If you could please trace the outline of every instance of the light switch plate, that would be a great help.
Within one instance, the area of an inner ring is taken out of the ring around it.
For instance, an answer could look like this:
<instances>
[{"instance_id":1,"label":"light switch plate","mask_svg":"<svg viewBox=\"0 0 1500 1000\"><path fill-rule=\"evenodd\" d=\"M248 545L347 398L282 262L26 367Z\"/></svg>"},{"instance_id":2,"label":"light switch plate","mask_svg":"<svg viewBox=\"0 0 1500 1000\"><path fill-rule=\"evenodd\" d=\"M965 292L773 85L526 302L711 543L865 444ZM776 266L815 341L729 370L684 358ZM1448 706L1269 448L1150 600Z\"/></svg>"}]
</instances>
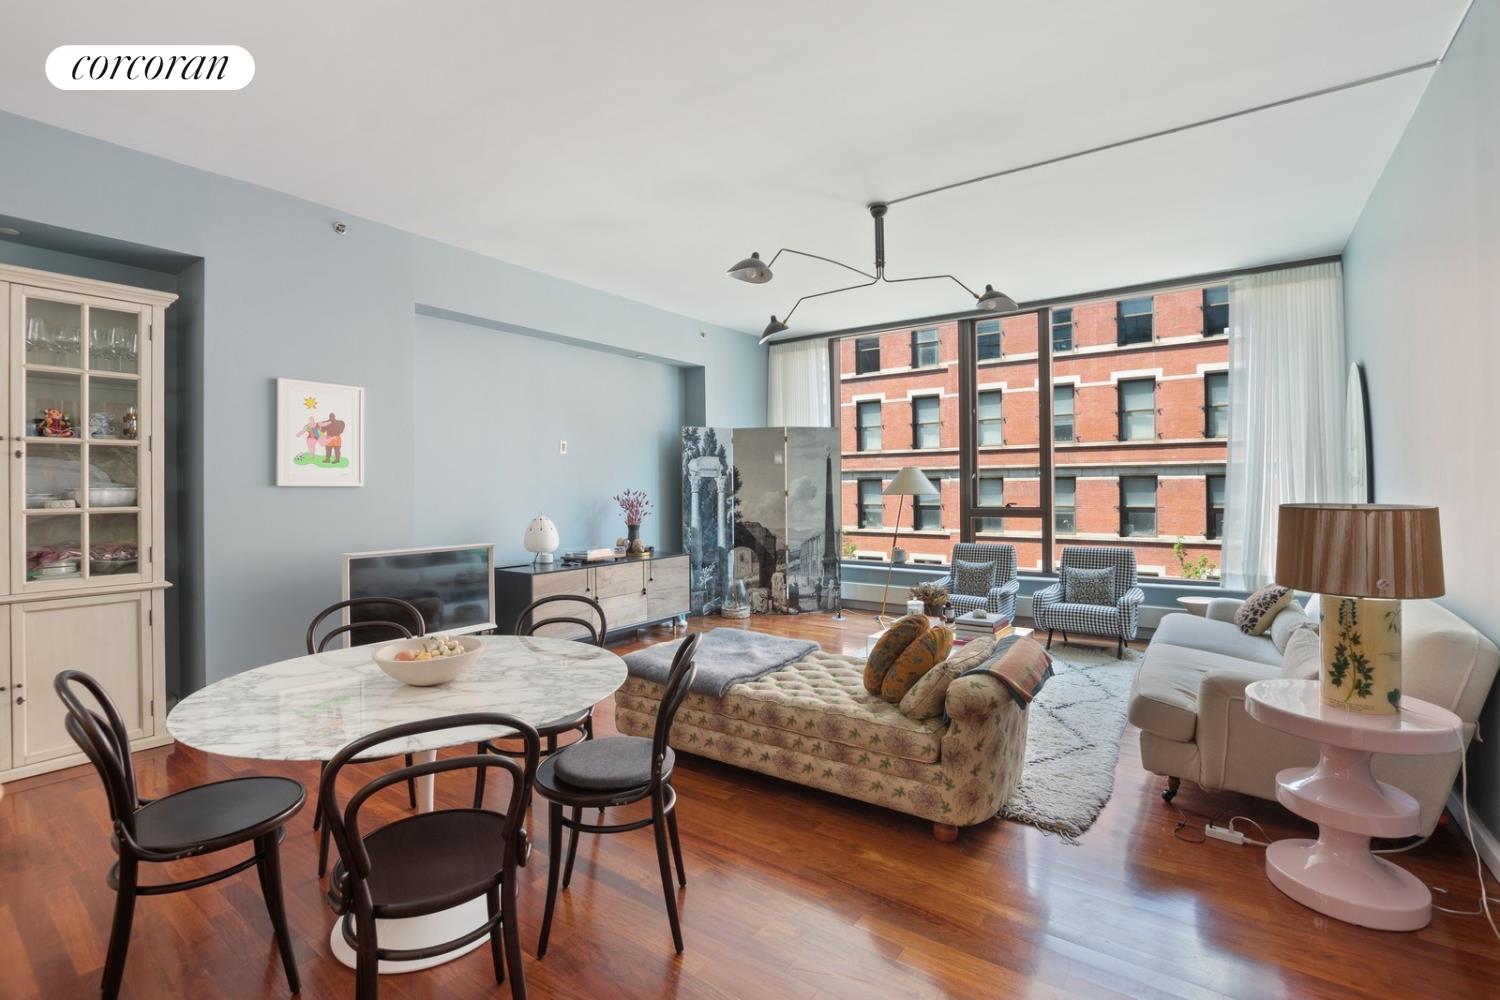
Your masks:
<instances>
[{"instance_id":1,"label":"light switch plate","mask_svg":"<svg viewBox=\"0 0 1500 1000\"><path fill-rule=\"evenodd\" d=\"M561 440L559 447L559 454L566 455L568 450L568 444L566 440Z\"/></svg>"}]
</instances>

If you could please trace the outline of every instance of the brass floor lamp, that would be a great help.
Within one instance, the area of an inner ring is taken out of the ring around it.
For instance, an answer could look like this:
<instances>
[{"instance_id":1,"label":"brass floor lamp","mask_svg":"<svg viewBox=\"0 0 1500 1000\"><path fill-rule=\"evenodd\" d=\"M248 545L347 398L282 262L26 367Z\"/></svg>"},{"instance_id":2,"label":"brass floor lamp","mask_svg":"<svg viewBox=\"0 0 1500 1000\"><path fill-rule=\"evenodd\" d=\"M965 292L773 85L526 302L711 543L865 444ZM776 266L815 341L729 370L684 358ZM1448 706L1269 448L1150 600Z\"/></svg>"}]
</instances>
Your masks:
<instances>
[{"instance_id":1,"label":"brass floor lamp","mask_svg":"<svg viewBox=\"0 0 1500 1000\"><path fill-rule=\"evenodd\" d=\"M904 500L906 496L926 496L939 495L940 491L925 475L920 469L914 466L909 466L901 469L883 491L883 496L896 495L900 498L898 502L898 511L892 535L891 557L888 567L880 614L877 619L882 624L888 624L886 611L892 575L896 559L897 543L902 515L904 511Z\"/></svg>"}]
</instances>

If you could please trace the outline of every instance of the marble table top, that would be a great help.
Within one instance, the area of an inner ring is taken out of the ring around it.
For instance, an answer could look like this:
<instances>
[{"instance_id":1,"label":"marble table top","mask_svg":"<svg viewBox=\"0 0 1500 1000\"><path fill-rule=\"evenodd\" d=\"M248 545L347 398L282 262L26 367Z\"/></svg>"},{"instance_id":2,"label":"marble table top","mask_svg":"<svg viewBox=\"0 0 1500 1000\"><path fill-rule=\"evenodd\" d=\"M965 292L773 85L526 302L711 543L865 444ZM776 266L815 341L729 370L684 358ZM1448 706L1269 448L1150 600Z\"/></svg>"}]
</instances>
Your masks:
<instances>
[{"instance_id":1,"label":"marble table top","mask_svg":"<svg viewBox=\"0 0 1500 1000\"><path fill-rule=\"evenodd\" d=\"M571 640L537 637L485 636L485 650L470 670L450 683L429 687L409 687L384 674L369 656L380 644L334 650L269 664L211 684L180 701L166 718L169 732L179 742L213 754L268 760L327 760L354 739L394 724L477 711L504 712L537 726L585 711L618 689L628 675L623 659L607 650ZM470 727L431 732L375 746L361 758L372 759L506 737L512 731L502 727Z\"/></svg>"}]
</instances>

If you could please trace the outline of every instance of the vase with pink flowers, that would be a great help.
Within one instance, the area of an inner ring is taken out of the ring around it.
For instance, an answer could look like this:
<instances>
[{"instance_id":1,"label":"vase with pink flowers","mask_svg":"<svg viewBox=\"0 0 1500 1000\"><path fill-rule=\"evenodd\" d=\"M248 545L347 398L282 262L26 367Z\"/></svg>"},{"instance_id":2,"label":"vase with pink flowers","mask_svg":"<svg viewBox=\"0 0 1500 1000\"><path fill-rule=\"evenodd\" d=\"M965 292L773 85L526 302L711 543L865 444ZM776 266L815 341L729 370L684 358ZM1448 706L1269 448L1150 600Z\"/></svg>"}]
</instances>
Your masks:
<instances>
[{"instance_id":1,"label":"vase with pink flowers","mask_svg":"<svg viewBox=\"0 0 1500 1000\"><path fill-rule=\"evenodd\" d=\"M638 535L642 521L650 512L651 502L645 492L640 490L627 490L614 496L613 500L618 504L625 518L627 529L627 541L628 551L632 554L640 554L645 552L645 545Z\"/></svg>"}]
</instances>

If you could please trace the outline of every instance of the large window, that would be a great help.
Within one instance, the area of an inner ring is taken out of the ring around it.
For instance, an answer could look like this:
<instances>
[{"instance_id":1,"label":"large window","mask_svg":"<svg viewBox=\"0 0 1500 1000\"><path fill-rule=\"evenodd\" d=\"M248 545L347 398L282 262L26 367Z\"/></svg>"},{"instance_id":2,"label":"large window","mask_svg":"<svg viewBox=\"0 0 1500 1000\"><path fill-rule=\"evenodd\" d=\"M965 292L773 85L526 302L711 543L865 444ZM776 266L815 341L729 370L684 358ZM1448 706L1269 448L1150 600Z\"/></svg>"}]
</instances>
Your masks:
<instances>
[{"instance_id":1,"label":"large window","mask_svg":"<svg viewBox=\"0 0 1500 1000\"><path fill-rule=\"evenodd\" d=\"M1003 445L1002 393L998 389L978 392L977 423L977 442L980 446Z\"/></svg>"},{"instance_id":2,"label":"large window","mask_svg":"<svg viewBox=\"0 0 1500 1000\"><path fill-rule=\"evenodd\" d=\"M1121 476L1120 481L1120 533L1121 537L1146 536L1155 536L1157 531L1157 478L1153 476Z\"/></svg>"},{"instance_id":3,"label":"large window","mask_svg":"<svg viewBox=\"0 0 1500 1000\"><path fill-rule=\"evenodd\" d=\"M1075 390L1073 385L1059 385L1054 387L1053 413L1054 441L1061 443L1075 441Z\"/></svg>"},{"instance_id":4,"label":"large window","mask_svg":"<svg viewBox=\"0 0 1500 1000\"><path fill-rule=\"evenodd\" d=\"M975 342L976 352L975 356L977 361L996 360L1000 359L1002 355L1001 334L1001 322L997 319L978 321L975 326Z\"/></svg>"},{"instance_id":5,"label":"large window","mask_svg":"<svg viewBox=\"0 0 1500 1000\"><path fill-rule=\"evenodd\" d=\"M941 422L940 418L941 398L937 396L921 396L912 398L913 438L914 447L918 449L935 449L941 446Z\"/></svg>"},{"instance_id":6,"label":"large window","mask_svg":"<svg viewBox=\"0 0 1500 1000\"><path fill-rule=\"evenodd\" d=\"M1226 332L1229 324L1229 290L1227 284L1203 289L1203 332L1205 336L1219 335Z\"/></svg>"},{"instance_id":7,"label":"large window","mask_svg":"<svg viewBox=\"0 0 1500 1000\"><path fill-rule=\"evenodd\" d=\"M1200 580L1218 579L1225 505L1227 434L1234 401L1228 396L1229 343L1220 326L1227 321L1228 283L1165 284L1130 293L1082 297L1048 308L1002 316L979 314L918 324L897 321L879 332L866 328L831 346L839 384L835 413L845 423L841 506L847 523L842 545L849 558L885 558L897 504L885 515L881 489L903 465L916 464L946 489L942 499L907 500L901 512L903 546L915 565L949 564L955 542L976 540L1015 546L1019 572L1052 574L1063 546L1130 548L1143 575Z\"/></svg>"},{"instance_id":8,"label":"large window","mask_svg":"<svg viewBox=\"0 0 1500 1000\"><path fill-rule=\"evenodd\" d=\"M1204 377L1205 411L1205 438L1226 438L1228 434L1229 388L1227 372L1208 372Z\"/></svg>"},{"instance_id":9,"label":"large window","mask_svg":"<svg viewBox=\"0 0 1500 1000\"><path fill-rule=\"evenodd\" d=\"M1222 475L1211 475L1206 477L1207 516L1206 521L1206 537L1210 539L1221 539L1223 535L1224 516L1226 496L1226 477Z\"/></svg>"},{"instance_id":10,"label":"large window","mask_svg":"<svg viewBox=\"0 0 1500 1000\"><path fill-rule=\"evenodd\" d=\"M1052 328L1051 333L1052 349L1054 353L1072 350L1073 346L1073 310L1069 308L1059 308L1052 310L1051 317Z\"/></svg>"},{"instance_id":11,"label":"large window","mask_svg":"<svg viewBox=\"0 0 1500 1000\"><path fill-rule=\"evenodd\" d=\"M860 479L857 484L858 490L858 528L880 528L884 527L883 508L882 481L878 479Z\"/></svg>"},{"instance_id":12,"label":"large window","mask_svg":"<svg viewBox=\"0 0 1500 1000\"><path fill-rule=\"evenodd\" d=\"M1055 531L1059 534L1072 534L1076 532L1076 478L1072 476L1057 476L1054 481L1054 511Z\"/></svg>"},{"instance_id":13,"label":"large window","mask_svg":"<svg viewBox=\"0 0 1500 1000\"><path fill-rule=\"evenodd\" d=\"M942 529L942 507L940 495L920 495L913 498L913 526L916 531L936 531ZM938 477L930 475L936 485Z\"/></svg>"},{"instance_id":14,"label":"large window","mask_svg":"<svg viewBox=\"0 0 1500 1000\"><path fill-rule=\"evenodd\" d=\"M1149 343L1153 340L1154 297L1148 296L1120 300L1117 307L1117 345L1122 346L1145 343Z\"/></svg>"},{"instance_id":15,"label":"large window","mask_svg":"<svg viewBox=\"0 0 1500 1000\"><path fill-rule=\"evenodd\" d=\"M1004 506L1004 481L1001 475L983 475L979 477L977 501L980 507L1000 508ZM988 533L1000 533L1003 529L1004 519L1000 517L986 516L978 519L977 530Z\"/></svg>"},{"instance_id":16,"label":"large window","mask_svg":"<svg viewBox=\"0 0 1500 1000\"><path fill-rule=\"evenodd\" d=\"M912 368L937 366L940 362L939 349L939 331L935 326L913 330L911 336Z\"/></svg>"},{"instance_id":17,"label":"large window","mask_svg":"<svg viewBox=\"0 0 1500 1000\"><path fill-rule=\"evenodd\" d=\"M1124 441L1154 440L1156 436L1156 382L1152 379L1124 380L1118 383L1119 405L1119 440Z\"/></svg>"},{"instance_id":18,"label":"large window","mask_svg":"<svg viewBox=\"0 0 1500 1000\"><path fill-rule=\"evenodd\" d=\"M859 451L879 451L882 447L882 403L878 400L858 401L856 419L857 447Z\"/></svg>"}]
</instances>

